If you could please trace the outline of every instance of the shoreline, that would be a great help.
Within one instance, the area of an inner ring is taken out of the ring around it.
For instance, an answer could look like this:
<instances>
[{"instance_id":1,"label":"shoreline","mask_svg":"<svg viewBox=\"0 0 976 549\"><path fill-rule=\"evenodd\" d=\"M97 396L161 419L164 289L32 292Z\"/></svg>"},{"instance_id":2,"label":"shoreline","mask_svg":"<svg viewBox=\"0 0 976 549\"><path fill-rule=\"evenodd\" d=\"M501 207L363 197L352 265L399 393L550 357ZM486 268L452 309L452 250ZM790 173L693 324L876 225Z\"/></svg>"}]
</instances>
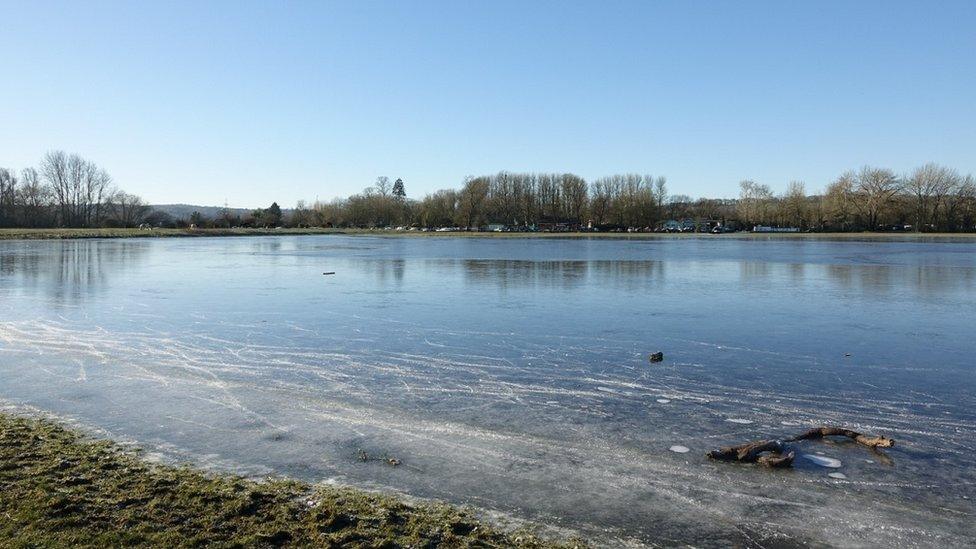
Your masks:
<instances>
[{"instance_id":1,"label":"shoreline","mask_svg":"<svg viewBox=\"0 0 976 549\"><path fill-rule=\"evenodd\" d=\"M409 502L405 497L325 484L312 484L284 478L270 478L260 481L224 473L210 473L188 465L156 464L139 455L139 449L131 449L39 415L0 411L0 517L0 538L14 546L164 546L177 547L206 545L253 546L351 546L390 547L409 546L557 548L585 546L580 540L556 541L542 539L525 529L505 531L480 519L471 511L438 502Z\"/></svg>"},{"instance_id":2,"label":"shoreline","mask_svg":"<svg viewBox=\"0 0 976 549\"><path fill-rule=\"evenodd\" d=\"M489 238L512 239L589 239L656 240L705 239L726 240L808 240L924 242L931 241L976 241L976 233L905 233L863 232L837 233L760 233L742 232L716 235L705 233L676 233L542 232L531 233L521 232L436 232L317 228L241 229L155 229L151 230L128 228L124 229L0 229L0 241L35 240L69 240L92 239L226 237L283 236L332 235L357 236L370 236L396 238Z\"/></svg>"}]
</instances>

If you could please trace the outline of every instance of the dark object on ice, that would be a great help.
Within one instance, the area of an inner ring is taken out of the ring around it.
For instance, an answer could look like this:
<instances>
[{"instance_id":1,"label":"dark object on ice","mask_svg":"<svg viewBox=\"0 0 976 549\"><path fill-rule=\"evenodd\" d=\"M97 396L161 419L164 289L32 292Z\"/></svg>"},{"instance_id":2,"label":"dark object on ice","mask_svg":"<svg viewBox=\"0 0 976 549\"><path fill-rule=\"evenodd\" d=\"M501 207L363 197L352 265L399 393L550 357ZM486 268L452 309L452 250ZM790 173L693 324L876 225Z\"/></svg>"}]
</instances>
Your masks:
<instances>
[{"instance_id":1,"label":"dark object on ice","mask_svg":"<svg viewBox=\"0 0 976 549\"><path fill-rule=\"evenodd\" d=\"M774 468L783 468L792 466L796 454L780 440L762 440L747 443L737 446L726 447L708 452L706 456L712 459L723 461L734 461L746 463L757 463L764 466Z\"/></svg>"},{"instance_id":2,"label":"dark object on ice","mask_svg":"<svg viewBox=\"0 0 976 549\"><path fill-rule=\"evenodd\" d=\"M652 353L649 357L650 362L659 362L663 361L663 352L654 352L656 353Z\"/></svg>"},{"instance_id":3,"label":"dark object on ice","mask_svg":"<svg viewBox=\"0 0 976 549\"><path fill-rule=\"evenodd\" d=\"M329 272L323 272L323 275L334 275L335 273L336 272L331 272L331 271Z\"/></svg>"},{"instance_id":4,"label":"dark object on ice","mask_svg":"<svg viewBox=\"0 0 976 549\"><path fill-rule=\"evenodd\" d=\"M401 465L402 461L395 457L384 454L383 457L372 457L364 449L358 449L357 456L360 462L378 461L382 461L393 467Z\"/></svg>"},{"instance_id":5,"label":"dark object on ice","mask_svg":"<svg viewBox=\"0 0 976 549\"><path fill-rule=\"evenodd\" d=\"M791 467L796 453L783 442L796 442L804 440L819 439L829 436L845 436L854 440L858 443L873 449L880 455L885 455L877 448L888 448L895 445L894 439L882 436L869 436L847 429L835 427L817 427L784 441L776 440L764 440L751 442L735 446L726 447L708 452L706 456L712 459L723 461L734 461L746 463L755 463L774 468Z\"/></svg>"},{"instance_id":6,"label":"dark object on ice","mask_svg":"<svg viewBox=\"0 0 976 549\"><path fill-rule=\"evenodd\" d=\"M895 440L884 436L871 436L862 434L848 429L833 427L819 427L811 429L804 433L787 440L788 441L796 441L812 439L819 439L830 436L844 436L850 438L860 444L873 448L888 448L894 446Z\"/></svg>"}]
</instances>

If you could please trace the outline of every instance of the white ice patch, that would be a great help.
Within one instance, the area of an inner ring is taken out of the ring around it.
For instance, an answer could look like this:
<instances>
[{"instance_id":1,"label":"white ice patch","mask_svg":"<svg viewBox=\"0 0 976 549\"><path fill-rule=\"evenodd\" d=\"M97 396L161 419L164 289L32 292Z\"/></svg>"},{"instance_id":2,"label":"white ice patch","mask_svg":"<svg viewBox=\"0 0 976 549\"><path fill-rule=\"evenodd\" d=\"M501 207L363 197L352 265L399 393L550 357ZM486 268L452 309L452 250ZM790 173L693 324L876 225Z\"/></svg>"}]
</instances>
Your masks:
<instances>
[{"instance_id":1,"label":"white ice patch","mask_svg":"<svg viewBox=\"0 0 976 549\"><path fill-rule=\"evenodd\" d=\"M661 398L660 399L656 399L656 402L662 404L667 404L671 402L669 399Z\"/></svg>"},{"instance_id":2,"label":"white ice patch","mask_svg":"<svg viewBox=\"0 0 976 549\"><path fill-rule=\"evenodd\" d=\"M726 421L729 422L740 424L752 424L753 422L752 420L740 418L727 418Z\"/></svg>"},{"instance_id":3,"label":"white ice patch","mask_svg":"<svg viewBox=\"0 0 976 549\"><path fill-rule=\"evenodd\" d=\"M789 421L780 421L781 425L786 426L797 426L801 424L799 422Z\"/></svg>"},{"instance_id":4,"label":"white ice patch","mask_svg":"<svg viewBox=\"0 0 976 549\"><path fill-rule=\"evenodd\" d=\"M841 467L842 463L841 461L837 459L824 456L815 455L809 454L802 454L805 458L820 466L830 468L837 468Z\"/></svg>"},{"instance_id":5,"label":"white ice patch","mask_svg":"<svg viewBox=\"0 0 976 549\"><path fill-rule=\"evenodd\" d=\"M674 445L669 448L670 451L677 453L687 453L690 451L688 447L680 445Z\"/></svg>"},{"instance_id":6,"label":"white ice patch","mask_svg":"<svg viewBox=\"0 0 976 549\"><path fill-rule=\"evenodd\" d=\"M847 479L847 477L845 474L838 472L832 472L827 475L828 477L841 480Z\"/></svg>"}]
</instances>

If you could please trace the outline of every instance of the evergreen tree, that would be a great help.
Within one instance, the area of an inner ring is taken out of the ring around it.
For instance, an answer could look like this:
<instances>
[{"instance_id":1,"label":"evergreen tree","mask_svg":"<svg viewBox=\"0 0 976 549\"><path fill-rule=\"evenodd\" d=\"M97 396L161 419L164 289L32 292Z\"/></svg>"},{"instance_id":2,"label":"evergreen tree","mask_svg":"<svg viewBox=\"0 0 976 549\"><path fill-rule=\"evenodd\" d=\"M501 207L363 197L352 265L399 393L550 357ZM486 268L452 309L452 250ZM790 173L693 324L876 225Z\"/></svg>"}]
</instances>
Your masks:
<instances>
[{"instance_id":1,"label":"evergreen tree","mask_svg":"<svg viewBox=\"0 0 976 549\"><path fill-rule=\"evenodd\" d=\"M403 180L399 178L395 182L393 186L392 193L397 200L404 200L406 196Z\"/></svg>"},{"instance_id":2,"label":"evergreen tree","mask_svg":"<svg viewBox=\"0 0 976 549\"><path fill-rule=\"evenodd\" d=\"M274 201L271 206L265 211L263 221L267 226L274 227L281 225L282 219L282 212L280 206Z\"/></svg>"}]
</instances>

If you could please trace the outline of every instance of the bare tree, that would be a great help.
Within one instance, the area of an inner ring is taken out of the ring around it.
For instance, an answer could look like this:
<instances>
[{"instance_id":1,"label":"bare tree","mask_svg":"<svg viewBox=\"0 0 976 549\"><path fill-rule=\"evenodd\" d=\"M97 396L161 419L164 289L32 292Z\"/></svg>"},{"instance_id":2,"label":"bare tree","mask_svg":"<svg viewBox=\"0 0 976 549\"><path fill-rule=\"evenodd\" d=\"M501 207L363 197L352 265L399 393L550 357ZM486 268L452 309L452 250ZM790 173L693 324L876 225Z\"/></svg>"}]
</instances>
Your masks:
<instances>
[{"instance_id":1,"label":"bare tree","mask_svg":"<svg viewBox=\"0 0 976 549\"><path fill-rule=\"evenodd\" d=\"M304 200L298 200L291 214L289 222L291 226L300 228L312 226L314 219L313 210L310 210Z\"/></svg>"},{"instance_id":2,"label":"bare tree","mask_svg":"<svg viewBox=\"0 0 976 549\"><path fill-rule=\"evenodd\" d=\"M901 188L901 180L890 170L865 166L855 175L853 196L855 205L864 217L868 228L873 230L878 228L882 214L890 204L892 200Z\"/></svg>"},{"instance_id":3,"label":"bare tree","mask_svg":"<svg viewBox=\"0 0 976 549\"><path fill-rule=\"evenodd\" d=\"M419 206L418 222L425 227L434 227L445 226L453 224L458 215L458 206L459 200L457 191L450 189L437 191L424 197Z\"/></svg>"},{"instance_id":4,"label":"bare tree","mask_svg":"<svg viewBox=\"0 0 976 549\"><path fill-rule=\"evenodd\" d=\"M501 172L489 178L489 189L488 204L486 204L487 217L489 221L502 222L508 224L517 224L519 200L516 191L515 181L518 175L505 172Z\"/></svg>"},{"instance_id":5,"label":"bare tree","mask_svg":"<svg viewBox=\"0 0 976 549\"><path fill-rule=\"evenodd\" d=\"M768 223L770 219L770 211L774 195L768 186L763 184L758 184L750 180L745 180L740 182L740 197L738 205L738 213L743 222L749 225Z\"/></svg>"},{"instance_id":6,"label":"bare tree","mask_svg":"<svg viewBox=\"0 0 976 549\"><path fill-rule=\"evenodd\" d=\"M654 201L657 207L657 215L659 220L663 220L665 208L668 198L668 196L665 177L658 177L654 183Z\"/></svg>"},{"instance_id":7,"label":"bare tree","mask_svg":"<svg viewBox=\"0 0 976 549\"><path fill-rule=\"evenodd\" d=\"M961 179L957 171L930 163L916 169L906 178L904 188L913 201L915 222L915 230L920 231L930 229L934 229L940 206L944 206L946 199L959 183Z\"/></svg>"},{"instance_id":8,"label":"bare tree","mask_svg":"<svg viewBox=\"0 0 976 549\"><path fill-rule=\"evenodd\" d=\"M70 207L71 201L68 171L68 155L62 151L51 151L46 154L41 164L41 173L46 181L50 185L57 210L57 223L63 227L70 223Z\"/></svg>"},{"instance_id":9,"label":"bare tree","mask_svg":"<svg viewBox=\"0 0 976 549\"><path fill-rule=\"evenodd\" d=\"M42 183L40 173L34 168L27 168L22 171L21 182L18 190L17 201L20 210L21 224L30 227L39 227L49 224L48 210L51 194L51 189Z\"/></svg>"},{"instance_id":10,"label":"bare tree","mask_svg":"<svg viewBox=\"0 0 976 549\"><path fill-rule=\"evenodd\" d=\"M13 226L16 222L15 200L17 191L17 178L14 172L5 168L0 168L0 227L5 227Z\"/></svg>"},{"instance_id":11,"label":"bare tree","mask_svg":"<svg viewBox=\"0 0 976 549\"><path fill-rule=\"evenodd\" d=\"M103 219L105 202L114 192L111 176L103 169L91 162L86 161L86 168L83 181L83 223L87 226L99 226Z\"/></svg>"},{"instance_id":12,"label":"bare tree","mask_svg":"<svg viewBox=\"0 0 976 549\"><path fill-rule=\"evenodd\" d=\"M513 192L516 197L517 203L517 214L520 224L527 226L535 224L538 220L538 216L540 211L540 203L537 190L538 184L537 178L533 175L529 174L518 174L513 177Z\"/></svg>"},{"instance_id":13,"label":"bare tree","mask_svg":"<svg viewBox=\"0 0 976 549\"><path fill-rule=\"evenodd\" d=\"M337 198L328 203L317 202L312 205L313 217L317 225L323 227L332 227L345 226L348 222L348 201L346 200Z\"/></svg>"},{"instance_id":14,"label":"bare tree","mask_svg":"<svg viewBox=\"0 0 976 549\"><path fill-rule=\"evenodd\" d=\"M51 151L45 156L41 165L41 173L52 189L58 212L58 221L60 225L81 227L97 225L101 220L104 202L111 193L111 178L105 170L75 154L68 155L62 151Z\"/></svg>"},{"instance_id":15,"label":"bare tree","mask_svg":"<svg viewBox=\"0 0 976 549\"><path fill-rule=\"evenodd\" d=\"M853 197L854 176L853 172L846 172L827 186L824 199L825 216L829 224L833 229L848 230L853 228Z\"/></svg>"},{"instance_id":16,"label":"bare tree","mask_svg":"<svg viewBox=\"0 0 976 549\"><path fill-rule=\"evenodd\" d=\"M562 201L564 210L563 217L568 220L580 224L584 223L588 207L588 189L586 181L582 178L573 174L562 174L560 178Z\"/></svg>"},{"instance_id":17,"label":"bare tree","mask_svg":"<svg viewBox=\"0 0 976 549\"><path fill-rule=\"evenodd\" d=\"M804 182L798 181L791 181L788 186L785 194L781 202L780 207L784 224L795 227L803 228L807 228L807 199Z\"/></svg>"},{"instance_id":18,"label":"bare tree","mask_svg":"<svg viewBox=\"0 0 976 549\"><path fill-rule=\"evenodd\" d=\"M388 196L391 191L391 184L388 177L382 176L377 178L374 187L377 193L384 197Z\"/></svg>"},{"instance_id":19,"label":"bare tree","mask_svg":"<svg viewBox=\"0 0 976 549\"><path fill-rule=\"evenodd\" d=\"M107 205L107 207L113 220L121 227L135 227L141 224L146 217L150 212L151 208L138 196L120 191L113 194Z\"/></svg>"},{"instance_id":20,"label":"bare tree","mask_svg":"<svg viewBox=\"0 0 976 549\"><path fill-rule=\"evenodd\" d=\"M595 181L592 185L590 200L590 212L593 219L597 225L605 225L610 223L611 208L614 199L613 186L609 178L602 178Z\"/></svg>"},{"instance_id":21,"label":"bare tree","mask_svg":"<svg viewBox=\"0 0 976 549\"><path fill-rule=\"evenodd\" d=\"M469 228L480 226L484 219L484 207L486 199L488 195L488 178L484 177L470 178L466 181L463 189L460 193L456 218L459 224Z\"/></svg>"},{"instance_id":22,"label":"bare tree","mask_svg":"<svg viewBox=\"0 0 976 549\"><path fill-rule=\"evenodd\" d=\"M976 230L976 181L971 174L964 177L959 177L950 194L945 197L945 213L948 230L965 230L969 231Z\"/></svg>"}]
</instances>

